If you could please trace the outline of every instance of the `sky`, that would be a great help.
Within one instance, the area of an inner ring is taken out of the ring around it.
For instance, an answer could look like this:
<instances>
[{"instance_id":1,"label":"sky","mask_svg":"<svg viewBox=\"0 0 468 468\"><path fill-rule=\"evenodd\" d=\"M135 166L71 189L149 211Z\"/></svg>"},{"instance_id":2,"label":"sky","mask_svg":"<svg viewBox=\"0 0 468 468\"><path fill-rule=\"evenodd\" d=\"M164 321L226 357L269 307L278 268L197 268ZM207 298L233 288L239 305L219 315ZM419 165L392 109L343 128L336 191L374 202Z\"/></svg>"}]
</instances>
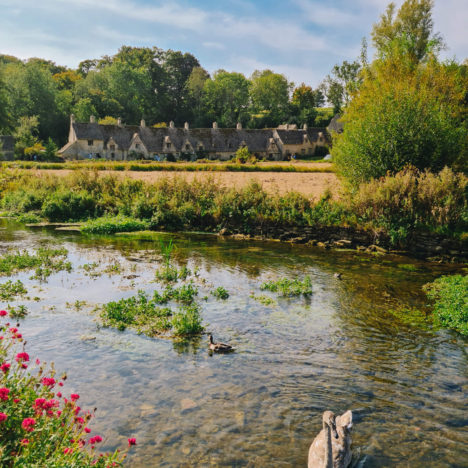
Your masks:
<instances>
[{"instance_id":1,"label":"sky","mask_svg":"<svg viewBox=\"0 0 468 468\"><path fill-rule=\"evenodd\" d=\"M179 50L194 54L202 66L211 73L218 69L241 72L248 77L255 70L268 68L285 75L292 82L317 86L336 64L356 59L359 55L363 36L369 40L372 26L385 10L388 0L174 0L0 0L0 53L22 58L39 57L52 60L58 64L76 68L80 61L115 54L121 45L140 46ZM468 57L468 0L435 0L434 15L435 31L441 33L449 48L442 54L449 59L455 57L461 61ZM395 0L397 6L402 5L402 0Z\"/></svg>"}]
</instances>

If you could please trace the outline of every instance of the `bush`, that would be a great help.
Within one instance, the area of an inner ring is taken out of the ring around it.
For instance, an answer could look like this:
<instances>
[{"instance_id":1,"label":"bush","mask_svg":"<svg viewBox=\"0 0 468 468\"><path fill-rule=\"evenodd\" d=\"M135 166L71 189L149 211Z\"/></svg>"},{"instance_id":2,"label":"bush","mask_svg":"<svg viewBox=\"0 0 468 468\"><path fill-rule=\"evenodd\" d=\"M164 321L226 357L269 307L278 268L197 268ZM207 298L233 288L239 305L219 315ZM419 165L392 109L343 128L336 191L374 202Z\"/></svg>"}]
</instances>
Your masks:
<instances>
[{"instance_id":1,"label":"bush","mask_svg":"<svg viewBox=\"0 0 468 468\"><path fill-rule=\"evenodd\" d=\"M57 378L53 366L49 367L36 360L36 364L39 369L29 370L32 359L25 350L25 342L17 327L10 327L6 324L0 327L3 338L0 342L0 361L1 365L0 380L0 463L1 467L28 467L32 468L72 466L78 468L93 466L103 468L109 466L121 466L126 455L118 452L96 455L95 448L102 440L102 436L96 435L89 437L89 424L94 415L90 412L82 411L76 402L81 396L74 394L67 398L62 393L66 375ZM129 439L129 446L135 444L135 439ZM6 316L6 311L0 311L2 317Z\"/></svg>"},{"instance_id":2,"label":"bush","mask_svg":"<svg viewBox=\"0 0 468 468\"><path fill-rule=\"evenodd\" d=\"M312 282L310 276L305 276L303 281L298 279L290 280L287 278L283 278L279 280L275 281L271 281L263 283L260 288L262 290L267 290L272 292L276 292L280 295L285 297L300 296L300 295L309 296L312 294Z\"/></svg>"},{"instance_id":3,"label":"bush","mask_svg":"<svg viewBox=\"0 0 468 468\"><path fill-rule=\"evenodd\" d=\"M119 232L133 232L148 229L150 223L140 220L123 216L115 216L113 217L107 216L88 221L80 227L81 232L89 234L113 234Z\"/></svg>"},{"instance_id":4,"label":"bush","mask_svg":"<svg viewBox=\"0 0 468 468\"><path fill-rule=\"evenodd\" d=\"M93 197L85 191L81 191L77 193L67 190L51 193L42 205L42 214L48 219L53 222L73 221L77 221L89 218L94 217L96 209L96 203Z\"/></svg>"},{"instance_id":5,"label":"bush","mask_svg":"<svg viewBox=\"0 0 468 468\"><path fill-rule=\"evenodd\" d=\"M454 275L452 276L443 276L424 286L424 290L429 298L434 301L433 310L438 319L443 326L457 331L463 335L468 335L468 275Z\"/></svg>"}]
</instances>

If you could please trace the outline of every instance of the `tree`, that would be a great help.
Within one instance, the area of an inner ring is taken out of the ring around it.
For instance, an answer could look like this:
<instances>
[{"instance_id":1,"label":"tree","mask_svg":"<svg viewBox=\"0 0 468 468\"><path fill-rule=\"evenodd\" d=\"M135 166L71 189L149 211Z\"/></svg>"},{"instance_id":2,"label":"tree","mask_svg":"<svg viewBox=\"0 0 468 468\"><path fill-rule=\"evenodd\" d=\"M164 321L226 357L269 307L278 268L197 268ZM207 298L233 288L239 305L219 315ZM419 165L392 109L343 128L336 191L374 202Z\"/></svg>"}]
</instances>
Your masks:
<instances>
[{"instance_id":1,"label":"tree","mask_svg":"<svg viewBox=\"0 0 468 468\"><path fill-rule=\"evenodd\" d=\"M99 119L98 124L103 125L117 125L118 122L116 118L111 116L106 116L103 118Z\"/></svg>"},{"instance_id":2,"label":"tree","mask_svg":"<svg viewBox=\"0 0 468 468\"><path fill-rule=\"evenodd\" d=\"M303 83L294 90L291 102L291 104L296 115L299 124L304 123L309 125L313 125L315 121L315 117L317 116L317 112L315 109L316 104L315 101L315 94L311 87L306 85Z\"/></svg>"},{"instance_id":3,"label":"tree","mask_svg":"<svg viewBox=\"0 0 468 468\"><path fill-rule=\"evenodd\" d=\"M395 173L409 164L419 169L430 169L436 171L460 161L467 161L466 146L468 134L463 115L465 111L465 94L468 84L467 78L461 74L459 65L439 63L435 58L416 67L403 56L398 59L395 57L375 60L367 72L358 94L347 107L343 116L344 132L335 137L332 153L340 172L354 185L372 178L384 176L388 171Z\"/></svg>"},{"instance_id":4,"label":"tree","mask_svg":"<svg viewBox=\"0 0 468 468\"><path fill-rule=\"evenodd\" d=\"M20 117L18 125L13 134L15 138L15 157L18 159L22 159L24 157L26 148L30 148L39 143L38 137L38 133L39 121L37 116L33 116L29 117Z\"/></svg>"},{"instance_id":5,"label":"tree","mask_svg":"<svg viewBox=\"0 0 468 468\"><path fill-rule=\"evenodd\" d=\"M194 67L188 79L186 84L188 95L189 105L192 110L193 124L195 126L202 126L205 122L203 109L204 97L204 88L206 82L210 77L207 71L201 67Z\"/></svg>"},{"instance_id":6,"label":"tree","mask_svg":"<svg viewBox=\"0 0 468 468\"><path fill-rule=\"evenodd\" d=\"M0 69L0 134L3 132L7 133L10 128L10 116L8 106L8 99L6 86L3 80L1 66Z\"/></svg>"},{"instance_id":7,"label":"tree","mask_svg":"<svg viewBox=\"0 0 468 468\"><path fill-rule=\"evenodd\" d=\"M408 55L411 61L415 63L423 61L432 53L436 53L444 46L442 38L437 34L433 34L433 28L432 9L434 4L433 0L406 0L395 17L395 3L389 3L386 11L381 17L380 22L374 25L372 32L372 39L378 54L381 58L387 57L396 48Z\"/></svg>"},{"instance_id":8,"label":"tree","mask_svg":"<svg viewBox=\"0 0 468 468\"><path fill-rule=\"evenodd\" d=\"M213 79L205 80L204 93L204 106L206 114L206 118L212 121L217 121L222 127L234 127L237 122L244 122L248 119L249 91L249 83L243 74L219 70L213 74Z\"/></svg>"},{"instance_id":9,"label":"tree","mask_svg":"<svg viewBox=\"0 0 468 468\"><path fill-rule=\"evenodd\" d=\"M291 89L293 84L288 82L287 78L283 75L275 73L270 70L257 71L252 74L250 95L252 104L252 109L253 113L267 112L268 118L264 118L264 123L270 126L276 126L287 119L289 112L289 98Z\"/></svg>"}]
</instances>

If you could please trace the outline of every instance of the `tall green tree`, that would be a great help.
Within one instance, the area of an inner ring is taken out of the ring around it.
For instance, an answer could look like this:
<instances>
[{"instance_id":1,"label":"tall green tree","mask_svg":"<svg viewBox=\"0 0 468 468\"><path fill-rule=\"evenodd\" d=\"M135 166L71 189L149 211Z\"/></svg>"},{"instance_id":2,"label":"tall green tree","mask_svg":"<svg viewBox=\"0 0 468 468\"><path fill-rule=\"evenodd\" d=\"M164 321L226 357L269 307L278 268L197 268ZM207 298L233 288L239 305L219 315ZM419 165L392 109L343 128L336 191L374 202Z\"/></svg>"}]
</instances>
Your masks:
<instances>
[{"instance_id":1,"label":"tall green tree","mask_svg":"<svg viewBox=\"0 0 468 468\"><path fill-rule=\"evenodd\" d=\"M192 71L186 83L188 98L188 103L191 110L191 117L190 122L196 127L201 127L206 125L206 118L204 114L204 99L205 93L204 89L206 81L210 78L208 72L201 67L195 67Z\"/></svg>"},{"instance_id":2,"label":"tall green tree","mask_svg":"<svg viewBox=\"0 0 468 468\"><path fill-rule=\"evenodd\" d=\"M249 82L243 74L219 70L213 74L213 79L205 80L204 91L204 105L207 121L217 121L221 127L234 127L237 122L245 123L248 118L249 92Z\"/></svg>"},{"instance_id":3,"label":"tall green tree","mask_svg":"<svg viewBox=\"0 0 468 468\"><path fill-rule=\"evenodd\" d=\"M315 101L316 95L310 86L306 86L303 82L299 87L295 88L292 96L291 103L298 124L305 123L309 125L314 125L315 119L317 115L317 111L315 109L316 103Z\"/></svg>"},{"instance_id":4,"label":"tall green tree","mask_svg":"<svg viewBox=\"0 0 468 468\"><path fill-rule=\"evenodd\" d=\"M290 93L293 86L284 75L276 73L270 70L265 70L261 71L257 70L251 75L251 87L250 94L253 113L263 113L263 120L266 126L276 126L286 121L289 115L289 103Z\"/></svg>"}]
</instances>

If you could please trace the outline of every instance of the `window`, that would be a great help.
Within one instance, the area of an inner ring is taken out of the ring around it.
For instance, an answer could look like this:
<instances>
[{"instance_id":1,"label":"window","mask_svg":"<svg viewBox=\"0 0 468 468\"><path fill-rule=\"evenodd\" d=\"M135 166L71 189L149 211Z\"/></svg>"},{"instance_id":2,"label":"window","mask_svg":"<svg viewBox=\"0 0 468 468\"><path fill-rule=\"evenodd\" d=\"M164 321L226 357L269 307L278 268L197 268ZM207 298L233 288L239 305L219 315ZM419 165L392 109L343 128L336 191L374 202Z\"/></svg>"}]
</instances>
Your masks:
<instances>
[{"instance_id":1,"label":"window","mask_svg":"<svg viewBox=\"0 0 468 468\"><path fill-rule=\"evenodd\" d=\"M190 145L188 144L187 143L185 147L186 151L189 151L190 149Z\"/></svg>"},{"instance_id":2,"label":"window","mask_svg":"<svg viewBox=\"0 0 468 468\"><path fill-rule=\"evenodd\" d=\"M135 144L135 148L138 149L140 148L140 144L136 143L138 144Z\"/></svg>"},{"instance_id":3,"label":"window","mask_svg":"<svg viewBox=\"0 0 468 468\"><path fill-rule=\"evenodd\" d=\"M198 148L199 151L203 151L203 147L201 144Z\"/></svg>"},{"instance_id":4,"label":"window","mask_svg":"<svg viewBox=\"0 0 468 468\"><path fill-rule=\"evenodd\" d=\"M88 140L88 146L93 146L93 140Z\"/></svg>"},{"instance_id":5,"label":"window","mask_svg":"<svg viewBox=\"0 0 468 468\"><path fill-rule=\"evenodd\" d=\"M113 144L110 145L110 150L113 151L115 151L115 145Z\"/></svg>"},{"instance_id":6,"label":"window","mask_svg":"<svg viewBox=\"0 0 468 468\"><path fill-rule=\"evenodd\" d=\"M301 150L302 155L305 155L306 151L305 147L304 149L303 147Z\"/></svg>"},{"instance_id":7,"label":"window","mask_svg":"<svg viewBox=\"0 0 468 468\"><path fill-rule=\"evenodd\" d=\"M111 158L114 159L115 158L115 154L113 151L111 154Z\"/></svg>"},{"instance_id":8,"label":"window","mask_svg":"<svg viewBox=\"0 0 468 468\"><path fill-rule=\"evenodd\" d=\"M171 148L171 143L166 143L166 148L169 149Z\"/></svg>"}]
</instances>

